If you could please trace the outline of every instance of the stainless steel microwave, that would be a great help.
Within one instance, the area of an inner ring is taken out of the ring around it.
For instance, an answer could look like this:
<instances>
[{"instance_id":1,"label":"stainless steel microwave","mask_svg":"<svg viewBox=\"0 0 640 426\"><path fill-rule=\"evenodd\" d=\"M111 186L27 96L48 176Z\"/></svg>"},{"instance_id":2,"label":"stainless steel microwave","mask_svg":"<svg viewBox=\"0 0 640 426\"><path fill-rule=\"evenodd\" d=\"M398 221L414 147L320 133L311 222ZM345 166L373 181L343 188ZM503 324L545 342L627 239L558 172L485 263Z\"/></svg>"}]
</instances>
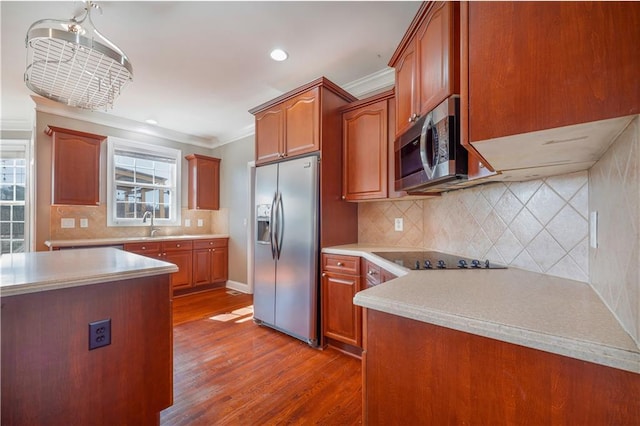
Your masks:
<instances>
[{"instance_id":1,"label":"stainless steel microwave","mask_svg":"<svg viewBox=\"0 0 640 426\"><path fill-rule=\"evenodd\" d=\"M406 132L396 139L394 146L395 154L395 190L400 191L405 191L410 194L416 194L441 191L467 180L468 164L467 150L460 143L460 114L459 96L455 95L448 98L427 114L419 118Z\"/></svg>"}]
</instances>

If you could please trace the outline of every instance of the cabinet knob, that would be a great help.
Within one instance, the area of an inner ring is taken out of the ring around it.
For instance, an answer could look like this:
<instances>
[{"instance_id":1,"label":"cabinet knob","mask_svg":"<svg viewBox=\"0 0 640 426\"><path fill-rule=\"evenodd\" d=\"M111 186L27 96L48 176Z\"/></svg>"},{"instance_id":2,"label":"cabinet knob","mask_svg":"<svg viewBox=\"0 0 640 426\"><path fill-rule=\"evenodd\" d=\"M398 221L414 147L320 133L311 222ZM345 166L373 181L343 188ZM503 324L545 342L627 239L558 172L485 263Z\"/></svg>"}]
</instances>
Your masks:
<instances>
[{"instance_id":1,"label":"cabinet knob","mask_svg":"<svg viewBox=\"0 0 640 426\"><path fill-rule=\"evenodd\" d=\"M213 242L209 242L210 246L211 245L215 244Z\"/></svg>"},{"instance_id":2,"label":"cabinet knob","mask_svg":"<svg viewBox=\"0 0 640 426\"><path fill-rule=\"evenodd\" d=\"M182 246L180 244L176 244L177 249L178 248Z\"/></svg>"},{"instance_id":3,"label":"cabinet knob","mask_svg":"<svg viewBox=\"0 0 640 426\"><path fill-rule=\"evenodd\" d=\"M341 262L337 262L337 266L341 267L345 265Z\"/></svg>"},{"instance_id":4,"label":"cabinet knob","mask_svg":"<svg viewBox=\"0 0 640 426\"><path fill-rule=\"evenodd\" d=\"M342 195L341 199L344 200L346 200L346 196L344 195Z\"/></svg>"},{"instance_id":5,"label":"cabinet knob","mask_svg":"<svg viewBox=\"0 0 640 426\"><path fill-rule=\"evenodd\" d=\"M322 277L326 277L326 273L322 273Z\"/></svg>"},{"instance_id":6,"label":"cabinet knob","mask_svg":"<svg viewBox=\"0 0 640 426\"><path fill-rule=\"evenodd\" d=\"M146 246L142 246L141 248L142 250L146 250Z\"/></svg>"},{"instance_id":7,"label":"cabinet knob","mask_svg":"<svg viewBox=\"0 0 640 426\"><path fill-rule=\"evenodd\" d=\"M368 275L373 275L377 274L377 272L373 270L369 270L368 273Z\"/></svg>"}]
</instances>

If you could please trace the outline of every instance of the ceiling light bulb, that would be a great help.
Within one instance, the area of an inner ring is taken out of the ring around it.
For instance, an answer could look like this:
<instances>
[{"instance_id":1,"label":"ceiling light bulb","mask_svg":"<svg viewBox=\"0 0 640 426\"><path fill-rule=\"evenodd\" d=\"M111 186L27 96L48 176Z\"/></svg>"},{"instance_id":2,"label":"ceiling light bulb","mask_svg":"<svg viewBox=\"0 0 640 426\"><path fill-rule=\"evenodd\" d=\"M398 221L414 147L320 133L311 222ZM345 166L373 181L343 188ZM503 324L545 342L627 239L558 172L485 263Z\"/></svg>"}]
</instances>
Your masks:
<instances>
[{"instance_id":1,"label":"ceiling light bulb","mask_svg":"<svg viewBox=\"0 0 640 426\"><path fill-rule=\"evenodd\" d=\"M271 58L276 61L283 61L287 59L288 55L284 50L280 49L274 49L270 54Z\"/></svg>"}]
</instances>

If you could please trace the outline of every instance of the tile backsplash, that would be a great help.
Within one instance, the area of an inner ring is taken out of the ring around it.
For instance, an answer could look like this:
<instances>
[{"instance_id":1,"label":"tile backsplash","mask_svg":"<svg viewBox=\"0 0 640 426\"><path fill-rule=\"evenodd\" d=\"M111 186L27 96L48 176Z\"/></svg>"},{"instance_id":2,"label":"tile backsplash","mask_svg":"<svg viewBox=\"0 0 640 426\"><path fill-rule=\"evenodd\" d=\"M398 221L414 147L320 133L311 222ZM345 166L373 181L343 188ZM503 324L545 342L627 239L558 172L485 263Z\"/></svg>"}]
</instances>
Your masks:
<instances>
[{"instance_id":1,"label":"tile backsplash","mask_svg":"<svg viewBox=\"0 0 640 426\"><path fill-rule=\"evenodd\" d=\"M585 171L571 174L524 182L499 182L447 193L440 197L421 200L363 203L359 204L359 242L400 246L431 248L475 258L488 259L524 269L581 281L589 282L588 222L588 173ZM402 232L394 231L394 221L395 217L403 217L405 226Z\"/></svg>"},{"instance_id":2,"label":"tile backsplash","mask_svg":"<svg viewBox=\"0 0 640 426\"><path fill-rule=\"evenodd\" d=\"M591 211L598 211L598 247L590 249L591 285L640 347L640 118L636 118L602 157L590 170L589 181L589 202Z\"/></svg>"},{"instance_id":3,"label":"tile backsplash","mask_svg":"<svg viewBox=\"0 0 640 426\"><path fill-rule=\"evenodd\" d=\"M93 206L52 205L50 209L50 240L57 240L103 238L134 237L148 236L149 226L129 227L107 227L106 205ZM192 235L216 233L224 234L228 233L228 214L227 209L221 209L217 211L181 209L181 218L183 225L186 219L190 220L192 226L159 227L158 235ZM63 218L75 220L75 228L61 228L61 222ZM80 219L87 219L88 227L84 228L80 227ZM202 227L197 226L198 218L204 222Z\"/></svg>"}]
</instances>

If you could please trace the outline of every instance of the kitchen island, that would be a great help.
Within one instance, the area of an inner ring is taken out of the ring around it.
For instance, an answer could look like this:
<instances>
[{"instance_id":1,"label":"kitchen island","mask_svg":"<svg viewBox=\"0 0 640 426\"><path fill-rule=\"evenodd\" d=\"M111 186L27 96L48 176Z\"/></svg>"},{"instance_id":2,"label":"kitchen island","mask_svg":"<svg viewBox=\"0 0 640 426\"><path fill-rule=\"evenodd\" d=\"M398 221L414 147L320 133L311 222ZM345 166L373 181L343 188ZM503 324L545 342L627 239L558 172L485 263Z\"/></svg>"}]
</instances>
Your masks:
<instances>
[{"instance_id":1,"label":"kitchen island","mask_svg":"<svg viewBox=\"0 0 640 426\"><path fill-rule=\"evenodd\" d=\"M65 251L7 254L0 256L0 292L2 323L1 360L1 413L3 424L159 424L159 411L172 404L172 351L171 294L169 275L177 270L176 265L111 248L94 248ZM108 321L110 343L93 349L89 323Z\"/></svg>"},{"instance_id":2,"label":"kitchen island","mask_svg":"<svg viewBox=\"0 0 640 426\"><path fill-rule=\"evenodd\" d=\"M374 252L398 250L385 247L349 245L323 249L324 253L361 256L398 275L397 279L357 293L353 303L364 308L363 362L365 410L365 423L383 424L388 422L438 424L447 422L477 424L523 423L525 418L533 424L565 423L588 424L632 424L640 421L640 350L588 284L513 268L493 270L447 270L411 271L375 256Z\"/></svg>"}]
</instances>

